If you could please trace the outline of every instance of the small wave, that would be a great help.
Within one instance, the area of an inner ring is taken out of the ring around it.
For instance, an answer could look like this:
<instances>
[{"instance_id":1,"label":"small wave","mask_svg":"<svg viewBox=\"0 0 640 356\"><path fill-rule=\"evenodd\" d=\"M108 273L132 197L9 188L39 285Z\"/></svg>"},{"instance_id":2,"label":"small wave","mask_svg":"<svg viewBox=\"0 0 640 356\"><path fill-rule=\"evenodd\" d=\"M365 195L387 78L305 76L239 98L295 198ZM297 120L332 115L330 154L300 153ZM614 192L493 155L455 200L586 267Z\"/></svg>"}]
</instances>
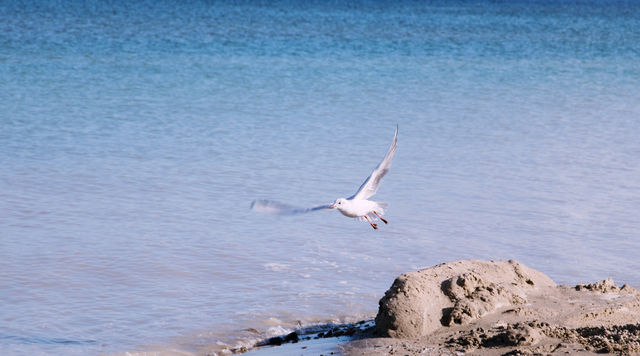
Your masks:
<instances>
[{"instance_id":1,"label":"small wave","mask_svg":"<svg viewBox=\"0 0 640 356\"><path fill-rule=\"evenodd\" d=\"M284 335L291 333L293 330L278 325L273 327L268 328L266 332L266 336L271 337L275 336Z\"/></svg>"},{"instance_id":2,"label":"small wave","mask_svg":"<svg viewBox=\"0 0 640 356\"><path fill-rule=\"evenodd\" d=\"M290 266L286 264L276 263L267 263L263 265L267 270L270 270L276 272L282 272L291 270L291 266Z\"/></svg>"}]
</instances>

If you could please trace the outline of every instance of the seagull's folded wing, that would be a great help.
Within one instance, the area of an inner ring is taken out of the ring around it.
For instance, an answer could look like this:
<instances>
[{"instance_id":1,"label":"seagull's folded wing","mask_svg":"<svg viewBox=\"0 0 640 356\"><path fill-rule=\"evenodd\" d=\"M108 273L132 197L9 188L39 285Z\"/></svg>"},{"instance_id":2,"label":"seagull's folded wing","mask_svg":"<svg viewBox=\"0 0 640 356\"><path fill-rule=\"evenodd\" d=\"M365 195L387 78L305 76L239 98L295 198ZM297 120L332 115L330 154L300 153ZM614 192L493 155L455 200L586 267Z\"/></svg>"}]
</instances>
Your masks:
<instances>
[{"instance_id":1,"label":"seagull's folded wing","mask_svg":"<svg viewBox=\"0 0 640 356\"><path fill-rule=\"evenodd\" d=\"M392 144L384 158L373 171L360 187L356 193L347 199L368 199L376 194L382 179L390 169L393 157L395 153L397 145L398 128L396 128Z\"/></svg>"},{"instance_id":2,"label":"seagull's folded wing","mask_svg":"<svg viewBox=\"0 0 640 356\"><path fill-rule=\"evenodd\" d=\"M310 208L301 208L273 201L265 200L257 200L251 203L251 208L252 210L263 213L277 215L292 215L311 212L330 208L330 205L323 205Z\"/></svg>"}]
</instances>

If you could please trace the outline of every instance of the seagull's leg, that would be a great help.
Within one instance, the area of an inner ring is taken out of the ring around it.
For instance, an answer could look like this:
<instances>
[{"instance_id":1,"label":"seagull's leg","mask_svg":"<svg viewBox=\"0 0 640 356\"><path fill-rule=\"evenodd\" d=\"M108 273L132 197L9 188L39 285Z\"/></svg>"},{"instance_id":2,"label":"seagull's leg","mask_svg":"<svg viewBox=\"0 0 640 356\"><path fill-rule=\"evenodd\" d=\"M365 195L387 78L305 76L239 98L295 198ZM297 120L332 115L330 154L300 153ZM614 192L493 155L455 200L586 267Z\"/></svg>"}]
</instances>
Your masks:
<instances>
[{"instance_id":1,"label":"seagull's leg","mask_svg":"<svg viewBox=\"0 0 640 356\"><path fill-rule=\"evenodd\" d=\"M373 229L377 230L377 224L373 223L367 215L364 215L364 218L370 223L373 228Z\"/></svg>"},{"instance_id":2,"label":"seagull's leg","mask_svg":"<svg viewBox=\"0 0 640 356\"><path fill-rule=\"evenodd\" d=\"M382 217L382 216L375 211L372 212L382 221L386 224L388 224L388 221L383 218Z\"/></svg>"}]
</instances>

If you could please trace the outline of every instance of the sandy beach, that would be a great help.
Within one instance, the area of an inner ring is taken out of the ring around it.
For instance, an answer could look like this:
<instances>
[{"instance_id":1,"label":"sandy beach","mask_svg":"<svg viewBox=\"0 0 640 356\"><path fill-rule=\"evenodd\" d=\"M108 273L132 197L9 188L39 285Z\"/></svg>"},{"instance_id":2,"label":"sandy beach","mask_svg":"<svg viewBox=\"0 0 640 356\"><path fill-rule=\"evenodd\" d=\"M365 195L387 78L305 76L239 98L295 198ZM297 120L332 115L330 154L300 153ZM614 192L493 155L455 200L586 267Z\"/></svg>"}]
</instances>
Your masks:
<instances>
[{"instance_id":1,"label":"sandy beach","mask_svg":"<svg viewBox=\"0 0 640 356\"><path fill-rule=\"evenodd\" d=\"M396 279L380 301L379 310L375 320L345 325L329 325L311 330L299 330L291 334L265 340L248 353L258 355L328 355L333 354L354 355L533 355L562 354L583 355L610 353L627 355L640 354L640 292L629 285L618 286L610 279L573 286L559 286L544 274L514 261L489 261L465 260L445 263L418 271L403 274ZM243 354L246 349L232 351Z\"/></svg>"}]
</instances>

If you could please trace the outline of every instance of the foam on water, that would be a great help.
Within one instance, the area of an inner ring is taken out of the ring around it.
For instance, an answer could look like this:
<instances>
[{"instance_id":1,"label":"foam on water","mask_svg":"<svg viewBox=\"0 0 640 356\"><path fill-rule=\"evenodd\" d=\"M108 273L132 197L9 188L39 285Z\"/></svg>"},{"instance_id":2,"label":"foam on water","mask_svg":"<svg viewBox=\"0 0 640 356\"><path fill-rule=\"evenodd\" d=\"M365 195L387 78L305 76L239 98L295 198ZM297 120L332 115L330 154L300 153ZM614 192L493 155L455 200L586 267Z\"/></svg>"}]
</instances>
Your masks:
<instances>
[{"instance_id":1,"label":"foam on water","mask_svg":"<svg viewBox=\"0 0 640 356\"><path fill-rule=\"evenodd\" d=\"M248 328L263 334L278 325L287 330L335 319L355 321L373 317L380 297L399 273L458 259L516 259L551 276L557 283L582 283L612 277L616 283L639 286L640 186L640 4L632 1L576 1L308 3L288 2L112 2L0 1L0 226L0 354L90 354L148 350L147 345L197 351L219 341L228 346L254 337ZM291 217L260 215L248 209L254 199L274 199L300 207L316 206L353 193L384 155L397 123L400 129L397 156L375 199L388 202L388 224L378 230L330 211Z\"/></svg>"}]
</instances>

